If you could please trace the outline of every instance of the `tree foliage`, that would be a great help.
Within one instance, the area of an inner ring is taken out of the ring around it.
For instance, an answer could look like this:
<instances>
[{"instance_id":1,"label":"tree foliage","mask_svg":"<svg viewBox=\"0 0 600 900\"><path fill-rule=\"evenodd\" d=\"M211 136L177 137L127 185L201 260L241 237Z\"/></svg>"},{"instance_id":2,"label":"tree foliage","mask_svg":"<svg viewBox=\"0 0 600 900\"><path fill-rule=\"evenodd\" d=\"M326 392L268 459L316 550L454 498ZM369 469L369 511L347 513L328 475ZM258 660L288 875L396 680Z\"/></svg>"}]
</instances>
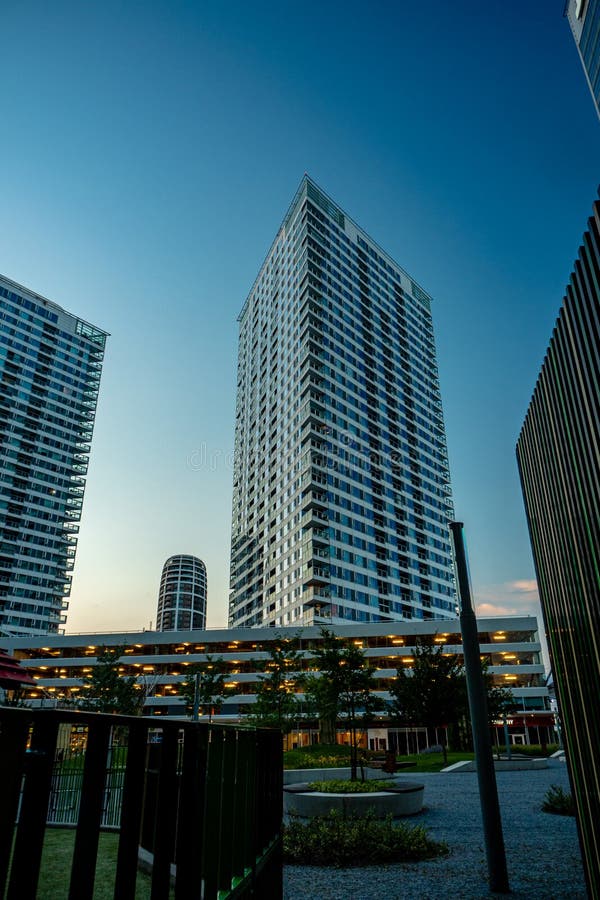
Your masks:
<instances>
[{"instance_id":1,"label":"tree foliage","mask_svg":"<svg viewBox=\"0 0 600 900\"><path fill-rule=\"evenodd\" d=\"M466 684L463 665L457 654L447 654L442 645L436 645L417 640L413 653L412 667L405 666L398 669L397 674L389 689L392 698L390 706L393 715L400 724L423 726L429 730L438 727L456 725L466 714L468 707ZM441 743L446 760L446 740Z\"/></svg>"},{"instance_id":2,"label":"tree foliage","mask_svg":"<svg viewBox=\"0 0 600 900\"><path fill-rule=\"evenodd\" d=\"M493 677L489 672L487 663L482 663L482 670L486 691L486 695L488 719L489 724L493 725L495 721L500 720L514 706L515 702L513 693L510 688L494 684Z\"/></svg>"},{"instance_id":3,"label":"tree foliage","mask_svg":"<svg viewBox=\"0 0 600 900\"><path fill-rule=\"evenodd\" d=\"M451 731L458 731L459 723L470 720L466 679L463 662L458 655L446 653L443 645L429 643L418 639L413 651L413 667L406 666L397 670L397 676L389 688L392 699L390 706L392 714L400 724L423 726L430 730L444 726ZM509 689L494 684L486 663L482 663L482 674L486 691L488 719L490 725L499 718L514 701L512 693ZM446 760L446 742L442 741L443 752Z\"/></svg>"},{"instance_id":4,"label":"tree foliage","mask_svg":"<svg viewBox=\"0 0 600 900\"><path fill-rule=\"evenodd\" d=\"M335 728L338 718L345 719L350 733L351 765L351 781L356 780L358 760L359 724L368 722L378 710L382 709L383 704L374 694L374 671L368 664L362 647L338 637L326 628L321 628L322 641L313 651L319 675L310 675L303 679L302 686L309 699L317 708L322 730L322 739L327 735L331 743L335 743Z\"/></svg>"},{"instance_id":5,"label":"tree foliage","mask_svg":"<svg viewBox=\"0 0 600 900\"><path fill-rule=\"evenodd\" d=\"M290 638L277 634L268 647L268 658L264 660L254 660L254 666L264 674L258 675L259 683L256 692L256 701L248 718L255 725L278 728L287 734L292 729L299 707L295 692L301 666L302 653L298 649L298 640L294 637Z\"/></svg>"},{"instance_id":6,"label":"tree foliage","mask_svg":"<svg viewBox=\"0 0 600 900\"><path fill-rule=\"evenodd\" d=\"M186 673L187 677L180 687L180 694L184 699L187 714L196 719L198 715L207 712L209 722L211 722L213 714L219 711L228 696L234 693L234 689L226 686L226 680L227 666L222 657L214 657L208 654L205 661L189 666Z\"/></svg>"},{"instance_id":7,"label":"tree foliage","mask_svg":"<svg viewBox=\"0 0 600 900\"><path fill-rule=\"evenodd\" d=\"M92 672L84 678L84 682L81 698L77 704L80 708L92 711L126 715L139 715L142 711L145 698L145 692L136 686L136 678L132 676L123 676L119 674L120 660L124 652L124 647L118 647L110 648L102 647L96 659L96 665L92 668Z\"/></svg>"}]
</instances>

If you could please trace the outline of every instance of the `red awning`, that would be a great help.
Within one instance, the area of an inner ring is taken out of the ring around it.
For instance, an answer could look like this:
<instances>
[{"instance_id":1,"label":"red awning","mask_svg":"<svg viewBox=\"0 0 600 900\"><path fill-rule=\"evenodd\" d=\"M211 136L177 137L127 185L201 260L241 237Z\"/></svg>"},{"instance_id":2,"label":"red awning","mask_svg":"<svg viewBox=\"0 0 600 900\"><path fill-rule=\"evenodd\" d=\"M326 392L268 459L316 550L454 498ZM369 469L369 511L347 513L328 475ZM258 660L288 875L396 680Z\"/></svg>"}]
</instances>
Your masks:
<instances>
[{"instance_id":1,"label":"red awning","mask_svg":"<svg viewBox=\"0 0 600 900\"><path fill-rule=\"evenodd\" d=\"M16 688L20 686L35 686L36 682L28 673L25 669L21 668L19 661L2 650L0 650L0 687L7 688Z\"/></svg>"}]
</instances>

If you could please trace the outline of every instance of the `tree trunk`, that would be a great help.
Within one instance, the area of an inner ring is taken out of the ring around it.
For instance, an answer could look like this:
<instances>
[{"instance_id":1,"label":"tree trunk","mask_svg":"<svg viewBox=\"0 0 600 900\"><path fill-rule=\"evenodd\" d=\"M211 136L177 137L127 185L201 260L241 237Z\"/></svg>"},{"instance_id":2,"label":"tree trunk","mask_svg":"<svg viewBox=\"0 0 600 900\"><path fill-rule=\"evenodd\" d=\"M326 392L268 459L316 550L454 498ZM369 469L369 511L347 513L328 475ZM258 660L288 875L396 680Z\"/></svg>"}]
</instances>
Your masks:
<instances>
[{"instance_id":1,"label":"tree trunk","mask_svg":"<svg viewBox=\"0 0 600 900\"><path fill-rule=\"evenodd\" d=\"M352 701L350 708L351 713L350 726L351 757L351 781L354 782L357 780L357 757L356 734L356 727L354 703Z\"/></svg>"},{"instance_id":2,"label":"tree trunk","mask_svg":"<svg viewBox=\"0 0 600 900\"><path fill-rule=\"evenodd\" d=\"M336 743L336 721L329 717L324 717L319 719L319 727L321 743L326 744L330 744L332 745Z\"/></svg>"}]
</instances>

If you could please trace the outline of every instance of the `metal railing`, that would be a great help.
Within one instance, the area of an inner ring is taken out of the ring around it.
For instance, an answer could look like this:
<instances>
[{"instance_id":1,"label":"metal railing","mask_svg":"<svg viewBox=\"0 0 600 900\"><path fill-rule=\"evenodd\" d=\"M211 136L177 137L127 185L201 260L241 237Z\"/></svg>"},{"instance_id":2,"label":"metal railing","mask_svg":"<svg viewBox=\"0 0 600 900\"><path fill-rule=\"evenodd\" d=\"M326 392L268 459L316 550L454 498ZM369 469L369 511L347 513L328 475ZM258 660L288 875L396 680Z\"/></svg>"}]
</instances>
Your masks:
<instances>
[{"instance_id":1,"label":"metal railing","mask_svg":"<svg viewBox=\"0 0 600 900\"><path fill-rule=\"evenodd\" d=\"M168 899L173 881L175 900L241 900L247 898L281 898L282 742L280 732L263 729L107 715L69 711L0 708L0 769L4 781L0 809L0 899L36 900L46 827L56 824L75 828L74 850L69 873L68 900L92 900L101 829L119 831L114 893L115 900L134 900L140 850L146 850L152 861L151 900Z\"/></svg>"}]
</instances>

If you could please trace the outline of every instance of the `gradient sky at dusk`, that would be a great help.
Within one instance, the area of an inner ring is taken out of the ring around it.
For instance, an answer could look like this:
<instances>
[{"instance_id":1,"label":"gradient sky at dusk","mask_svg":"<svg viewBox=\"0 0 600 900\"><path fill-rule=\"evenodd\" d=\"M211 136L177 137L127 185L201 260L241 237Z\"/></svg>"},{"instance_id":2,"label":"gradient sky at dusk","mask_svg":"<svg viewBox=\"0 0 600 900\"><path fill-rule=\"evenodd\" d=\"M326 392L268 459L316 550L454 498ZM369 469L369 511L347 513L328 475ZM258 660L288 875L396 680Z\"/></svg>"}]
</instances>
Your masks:
<instances>
[{"instance_id":1,"label":"gradient sky at dusk","mask_svg":"<svg viewBox=\"0 0 600 900\"><path fill-rule=\"evenodd\" d=\"M105 361L67 630L130 630L154 623L161 567L167 556L181 552L202 556L208 569L210 626L226 623L238 313L305 170L431 294L457 519L465 521L476 598L484 612L537 610L533 566L516 467L515 444L600 180L600 128L560 0L524 4L515 0L320 2L90 2L4 0L0 9L2 43L0 272L111 332Z\"/></svg>"}]
</instances>

